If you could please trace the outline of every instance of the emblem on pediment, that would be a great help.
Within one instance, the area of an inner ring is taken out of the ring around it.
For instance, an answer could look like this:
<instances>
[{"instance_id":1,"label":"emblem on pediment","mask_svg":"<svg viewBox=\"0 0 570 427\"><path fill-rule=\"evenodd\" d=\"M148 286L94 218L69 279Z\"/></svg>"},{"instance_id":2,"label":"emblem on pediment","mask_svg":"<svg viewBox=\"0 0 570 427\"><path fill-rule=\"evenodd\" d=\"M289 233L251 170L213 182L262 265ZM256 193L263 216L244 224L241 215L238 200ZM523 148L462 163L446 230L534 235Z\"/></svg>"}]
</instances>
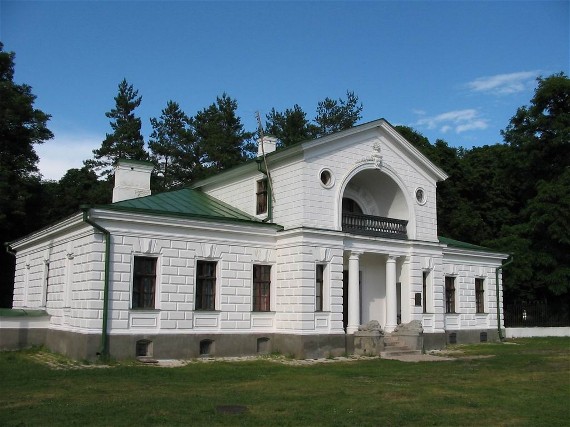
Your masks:
<instances>
[{"instance_id":1,"label":"emblem on pediment","mask_svg":"<svg viewBox=\"0 0 570 427\"><path fill-rule=\"evenodd\" d=\"M381 153L381 144L379 140L374 142L372 149L372 154L358 161L358 163L373 163L375 168L380 169L383 167L383 157Z\"/></svg>"}]
</instances>

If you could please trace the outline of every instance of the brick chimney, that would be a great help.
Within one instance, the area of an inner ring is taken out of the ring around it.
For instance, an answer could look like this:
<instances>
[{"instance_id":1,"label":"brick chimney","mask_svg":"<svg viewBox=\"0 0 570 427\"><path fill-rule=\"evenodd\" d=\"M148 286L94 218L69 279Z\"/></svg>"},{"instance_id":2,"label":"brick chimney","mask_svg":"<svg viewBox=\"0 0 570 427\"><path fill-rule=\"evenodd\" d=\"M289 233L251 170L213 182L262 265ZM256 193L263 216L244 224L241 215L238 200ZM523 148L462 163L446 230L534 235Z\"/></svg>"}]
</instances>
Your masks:
<instances>
[{"instance_id":1,"label":"brick chimney","mask_svg":"<svg viewBox=\"0 0 570 427\"><path fill-rule=\"evenodd\" d=\"M115 183L112 200L113 203L151 195L150 184L151 173L154 167L153 163L142 161L120 159L115 167Z\"/></svg>"},{"instance_id":2,"label":"brick chimney","mask_svg":"<svg viewBox=\"0 0 570 427\"><path fill-rule=\"evenodd\" d=\"M263 149L266 155L276 150L276 145L278 141L276 137L268 135L267 135L263 137ZM260 138L258 141L258 157L263 155L262 146L262 141Z\"/></svg>"}]
</instances>

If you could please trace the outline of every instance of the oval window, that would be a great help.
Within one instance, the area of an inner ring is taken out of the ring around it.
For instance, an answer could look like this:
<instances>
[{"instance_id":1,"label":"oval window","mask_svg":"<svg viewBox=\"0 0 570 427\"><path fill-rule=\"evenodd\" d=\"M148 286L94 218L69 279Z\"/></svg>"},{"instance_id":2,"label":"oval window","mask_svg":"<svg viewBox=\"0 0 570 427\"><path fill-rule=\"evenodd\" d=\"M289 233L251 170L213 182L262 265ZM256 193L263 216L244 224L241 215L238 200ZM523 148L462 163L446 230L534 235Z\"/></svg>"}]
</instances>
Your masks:
<instances>
[{"instance_id":1,"label":"oval window","mask_svg":"<svg viewBox=\"0 0 570 427\"><path fill-rule=\"evenodd\" d=\"M420 188L416 189L416 194L415 192L417 202L422 205L426 203L426 196L425 192L423 188Z\"/></svg>"},{"instance_id":2,"label":"oval window","mask_svg":"<svg viewBox=\"0 0 570 427\"><path fill-rule=\"evenodd\" d=\"M326 188L331 188L334 183L334 181L333 176L331 171L327 169L323 169L320 173L320 180L322 185Z\"/></svg>"}]
</instances>

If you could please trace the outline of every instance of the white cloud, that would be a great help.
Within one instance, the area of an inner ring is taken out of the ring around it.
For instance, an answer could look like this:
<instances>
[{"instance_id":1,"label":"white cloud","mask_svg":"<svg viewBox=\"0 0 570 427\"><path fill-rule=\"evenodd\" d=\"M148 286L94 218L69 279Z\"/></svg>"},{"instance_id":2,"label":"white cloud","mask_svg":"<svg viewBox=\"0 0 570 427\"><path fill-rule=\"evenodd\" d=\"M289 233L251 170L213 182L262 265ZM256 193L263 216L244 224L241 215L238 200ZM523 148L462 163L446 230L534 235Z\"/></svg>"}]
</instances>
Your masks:
<instances>
[{"instance_id":1,"label":"white cloud","mask_svg":"<svg viewBox=\"0 0 570 427\"><path fill-rule=\"evenodd\" d=\"M533 87L536 77L540 74L539 71L525 71L506 74L500 74L492 76L480 77L468 83L467 82L467 87L473 91L476 92L490 93L496 95L506 95L521 92L529 88Z\"/></svg>"},{"instance_id":2,"label":"white cloud","mask_svg":"<svg viewBox=\"0 0 570 427\"><path fill-rule=\"evenodd\" d=\"M54 131L54 139L34 147L40 159L38 166L40 172L44 180L58 180L70 169L83 167L83 161L93 157L92 150L99 148L105 136L91 135L82 133L74 134Z\"/></svg>"},{"instance_id":3,"label":"white cloud","mask_svg":"<svg viewBox=\"0 0 570 427\"><path fill-rule=\"evenodd\" d=\"M440 132L445 133L452 131L459 134L460 133L472 130L483 130L488 127L488 123L486 119L482 118L477 110L473 109L466 109L447 112L434 116L423 116L416 122L415 126L426 127L429 129L438 129Z\"/></svg>"}]
</instances>

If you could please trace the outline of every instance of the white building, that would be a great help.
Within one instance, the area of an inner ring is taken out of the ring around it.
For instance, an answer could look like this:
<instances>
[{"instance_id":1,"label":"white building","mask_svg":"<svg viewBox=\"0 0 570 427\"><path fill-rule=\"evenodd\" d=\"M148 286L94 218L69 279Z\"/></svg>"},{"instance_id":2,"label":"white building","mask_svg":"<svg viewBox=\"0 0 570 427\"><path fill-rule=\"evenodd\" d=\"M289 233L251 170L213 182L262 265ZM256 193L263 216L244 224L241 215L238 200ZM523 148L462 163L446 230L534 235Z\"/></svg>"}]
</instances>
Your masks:
<instances>
[{"instance_id":1,"label":"white building","mask_svg":"<svg viewBox=\"0 0 570 427\"><path fill-rule=\"evenodd\" d=\"M387 335L401 323L422 321L424 348L442 347L448 342L470 342L498 338L497 303L502 304L501 288L495 274L507 255L437 236L436 184L448 176L394 130L385 120L379 120L274 152L275 141L267 138L263 157L197 183L190 188L148 196L150 165L126 161L117 168L114 204L84 208L82 212L10 244L17 258L13 308L46 311L34 330L28 322L29 336L55 350L76 358L93 358L100 352L118 358L147 355L159 358L237 355L273 351L305 358L353 352L353 337L359 325L376 319ZM31 343L22 339L22 327L3 322L4 347Z\"/></svg>"}]
</instances>

